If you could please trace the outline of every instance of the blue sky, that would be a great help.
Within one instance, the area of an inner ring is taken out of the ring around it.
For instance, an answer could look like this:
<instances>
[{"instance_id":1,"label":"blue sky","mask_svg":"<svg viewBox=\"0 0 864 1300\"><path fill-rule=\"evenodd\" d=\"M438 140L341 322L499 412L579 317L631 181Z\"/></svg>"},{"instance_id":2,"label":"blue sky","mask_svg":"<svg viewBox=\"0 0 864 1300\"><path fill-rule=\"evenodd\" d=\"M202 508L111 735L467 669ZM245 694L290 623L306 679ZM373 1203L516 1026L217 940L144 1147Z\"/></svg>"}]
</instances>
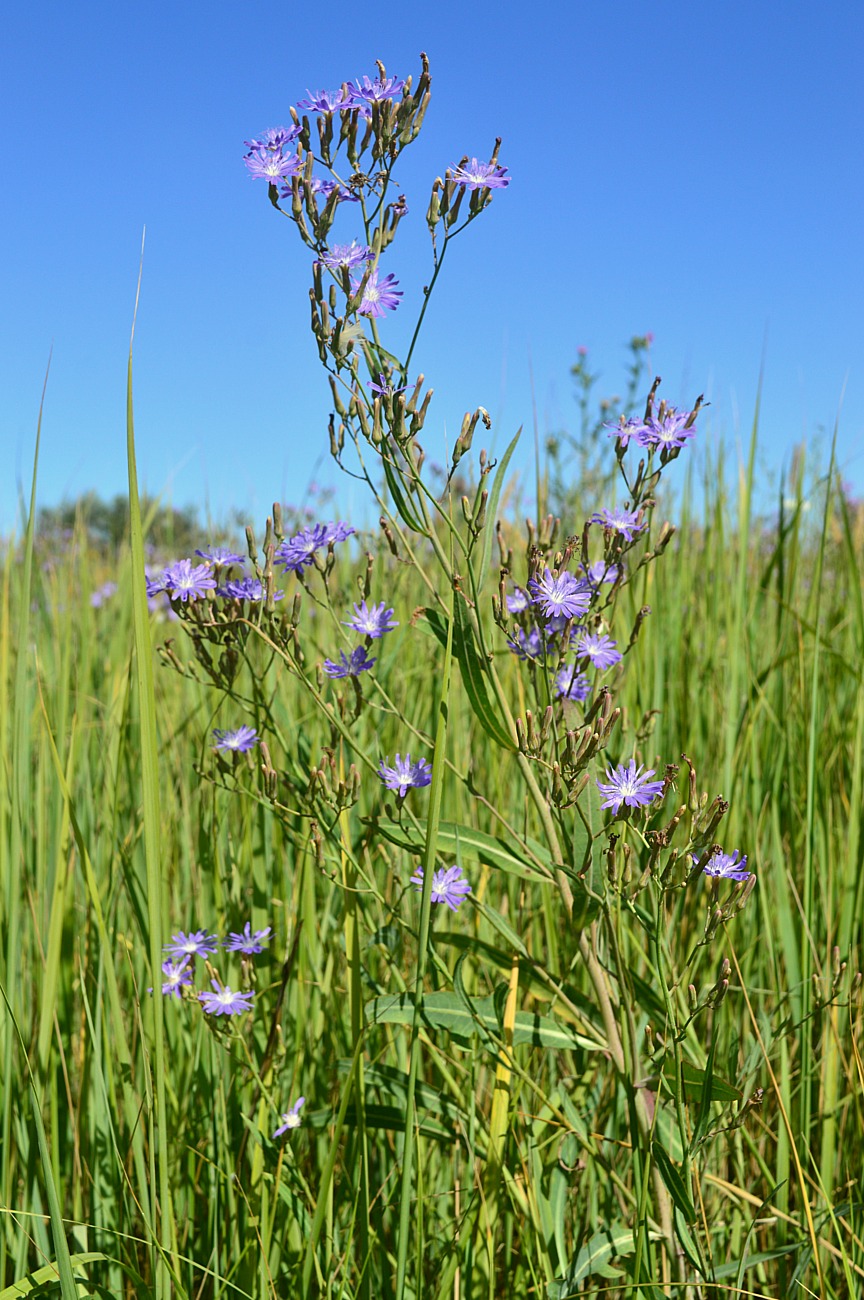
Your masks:
<instances>
[{"instance_id":1,"label":"blue sky","mask_svg":"<svg viewBox=\"0 0 864 1300\"><path fill-rule=\"evenodd\" d=\"M712 403L703 436L729 442L748 434L763 363L761 474L776 474L801 439L825 449L839 411L839 451L845 477L864 492L864 325L861 259L864 195L860 153L864 8L796 3L538 3L509 10L485 0L365 11L361 5L150 3L140 6L52 3L9 10L0 55L4 196L0 212L0 531L13 527L19 481L29 482L38 406L49 351L54 347L44 416L39 498L48 504L93 488L107 496L125 490L125 367L143 227L147 234L135 353L135 402L140 478L147 487L224 517L232 507L261 518L272 500L297 501L307 481L338 482L325 451L329 394L308 326L309 254L242 165L243 140L288 120L288 108L307 91L368 73L380 57L392 74L418 73L421 48L432 60L433 98L425 129L405 158L402 179L411 210L386 258L406 294L382 341L400 351L430 272L425 214L431 180L464 153L487 156L497 134L513 184L453 247L430 310L417 361L436 391L423 445L440 460L465 411L482 403L493 413L498 449L532 416L531 367L541 434L576 424L569 367L584 345L608 395L622 389L627 339L652 331L652 359L669 400L684 405L703 390ZM339 503L346 512L361 507L343 483ZM347 210L334 233L354 235Z\"/></svg>"}]
</instances>

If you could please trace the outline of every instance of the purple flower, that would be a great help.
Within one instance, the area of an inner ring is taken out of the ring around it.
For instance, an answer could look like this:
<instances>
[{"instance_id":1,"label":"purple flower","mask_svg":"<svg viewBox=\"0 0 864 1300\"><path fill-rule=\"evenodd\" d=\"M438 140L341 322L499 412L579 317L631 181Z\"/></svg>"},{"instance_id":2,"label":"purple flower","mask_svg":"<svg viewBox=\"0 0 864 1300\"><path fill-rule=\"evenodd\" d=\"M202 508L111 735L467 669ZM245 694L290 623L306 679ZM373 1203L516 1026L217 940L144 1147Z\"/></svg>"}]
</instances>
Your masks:
<instances>
[{"instance_id":1,"label":"purple flower","mask_svg":"<svg viewBox=\"0 0 864 1300\"><path fill-rule=\"evenodd\" d=\"M285 145L293 143L299 137L302 127L293 124L291 128L282 127L272 128L265 131L261 139L254 139L243 142L249 150L258 152L267 151L281 152Z\"/></svg>"},{"instance_id":2,"label":"purple flower","mask_svg":"<svg viewBox=\"0 0 864 1300\"><path fill-rule=\"evenodd\" d=\"M181 989L191 983L192 973L188 967L189 959L188 955L176 963L169 959L163 962L161 968L165 979L162 985L162 994L168 996L176 996L179 1000L182 996Z\"/></svg>"},{"instance_id":3,"label":"purple flower","mask_svg":"<svg viewBox=\"0 0 864 1300\"><path fill-rule=\"evenodd\" d=\"M305 528L292 538L282 542L275 552L274 557L283 567L285 571L302 572L303 568L312 564L316 550L345 540L357 530L342 522L330 522Z\"/></svg>"},{"instance_id":4,"label":"purple flower","mask_svg":"<svg viewBox=\"0 0 864 1300\"><path fill-rule=\"evenodd\" d=\"M601 524L607 529L621 533L627 541L632 541L635 534L642 531L647 525L643 522L639 522L639 511L628 511L620 506L612 510L605 509L591 516L590 522Z\"/></svg>"},{"instance_id":5,"label":"purple flower","mask_svg":"<svg viewBox=\"0 0 864 1300\"><path fill-rule=\"evenodd\" d=\"M246 725L242 725L235 730L226 730L214 729L213 735L216 740L215 749L219 750L245 753L252 749L259 739L256 730Z\"/></svg>"},{"instance_id":6,"label":"purple flower","mask_svg":"<svg viewBox=\"0 0 864 1300\"><path fill-rule=\"evenodd\" d=\"M297 108L318 113L329 113L346 108L351 107L351 96L344 86L335 91L319 90L312 92L307 89L308 98L297 101Z\"/></svg>"},{"instance_id":7,"label":"purple flower","mask_svg":"<svg viewBox=\"0 0 864 1300\"><path fill-rule=\"evenodd\" d=\"M635 417L625 420L623 416L618 422L605 424L609 437L613 437L620 441L623 447L627 447L631 438L641 443L641 436L645 427L643 420Z\"/></svg>"},{"instance_id":8,"label":"purple flower","mask_svg":"<svg viewBox=\"0 0 864 1300\"><path fill-rule=\"evenodd\" d=\"M365 76L360 80L353 82L348 82L348 88L351 98L352 106L361 106L392 99L404 86L404 81L396 78L370 80L369 76Z\"/></svg>"},{"instance_id":9,"label":"purple flower","mask_svg":"<svg viewBox=\"0 0 864 1300\"><path fill-rule=\"evenodd\" d=\"M195 554L210 564L215 567L224 567L234 564L244 564L244 557L235 553L228 548L220 546L215 546L205 550L196 550Z\"/></svg>"},{"instance_id":10,"label":"purple flower","mask_svg":"<svg viewBox=\"0 0 864 1300\"><path fill-rule=\"evenodd\" d=\"M653 781L649 779L655 775L654 769L643 771L643 764L638 767L632 758L628 766L620 765L614 770L610 768L606 771L607 783L596 781L597 788L605 797L600 808L612 808L616 815L623 804L629 807L647 806L663 791L663 781Z\"/></svg>"},{"instance_id":11,"label":"purple flower","mask_svg":"<svg viewBox=\"0 0 864 1300\"><path fill-rule=\"evenodd\" d=\"M511 651L521 659L540 662L544 659L545 651L543 634L539 628L535 626L527 632L520 628L514 637L508 638L507 643Z\"/></svg>"},{"instance_id":12,"label":"purple flower","mask_svg":"<svg viewBox=\"0 0 864 1300\"><path fill-rule=\"evenodd\" d=\"M99 608L117 592L117 583L109 580L91 594L90 603L93 608Z\"/></svg>"},{"instance_id":13,"label":"purple flower","mask_svg":"<svg viewBox=\"0 0 864 1300\"><path fill-rule=\"evenodd\" d=\"M215 1015L231 1015L240 1014L251 1009L254 998L254 992L235 992L227 985L221 988L216 980L211 980L211 985L215 992L201 992L198 996L206 1012Z\"/></svg>"},{"instance_id":14,"label":"purple flower","mask_svg":"<svg viewBox=\"0 0 864 1300\"><path fill-rule=\"evenodd\" d=\"M359 195L348 187L335 181L313 177L309 187L313 194L321 194L325 200L329 199L334 191L338 191L339 201L360 202ZM289 191L285 190L286 196Z\"/></svg>"},{"instance_id":15,"label":"purple flower","mask_svg":"<svg viewBox=\"0 0 864 1300\"><path fill-rule=\"evenodd\" d=\"M347 658L344 652L340 652L340 662L337 663L329 659L324 660L324 669L328 676L335 679L341 679L349 676L356 677L362 672L371 670L377 659L367 659L366 646L359 646L352 651Z\"/></svg>"},{"instance_id":16,"label":"purple flower","mask_svg":"<svg viewBox=\"0 0 864 1300\"><path fill-rule=\"evenodd\" d=\"M231 932L228 939L222 944L227 951L239 951L247 955L259 954L269 941L272 930L269 926L252 934L251 929L251 923L247 921L242 933Z\"/></svg>"},{"instance_id":17,"label":"purple flower","mask_svg":"<svg viewBox=\"0 0 864 1300\"><path fill-rule=\"evenodd\" d=\"M404 760L397 752L394 766L389 768L382 759L379 765L379 775L386 788L398 793L400 798L404 798L409 787L423 787L431 784L432 768L426 760L421 758L412 763L410 755L406 753Z\"/></svg>"},{"instance_id":18,"label":"purple flower","mask_svg":"<svg viewBox=\"0 0 864 1300\"><path fill-rule=\"evenodd\" d=\"M575 666L564 666L557 673L555 679L557 697L569 700L582 702L587 698L590 692L590 683L588 677L583 673L577 672Z\"/></svg>"},{"instance_id":19,"label":"purple flower","mask_svg":"<svg viewBox=\"0 0 864 1300\"><path fill-rule=\"evenodd\" d=\"M612 584L617 581L619 570L618 566L611 564L604 560L599 560L586 567L582 566L585 574L585 579L592 588L597 588L604 583Z\"/></svg>"},{"instance_id":20,"label":"purple flower","mask_svg":"<svg viewBox=\"0 0 864 1300\"><path fill-rule=\"evenodd\" d=\"M302 162L296 154L284 154L268 149L257 149L246 155L244 162L252 179L264 179L273 184L296 175L301 168Z\"/></svg>"},{"instance_id":21,"label":"purple flower","mask_svg":"<svg viewBox=\"0 0 864 1300\"><path fill-rule=\"evenodd\" d=\"M585 583L579 580L567 571L562 572L556 577L547 566L541 578L529 579L528 586L532 594L533 603L539 605L547 617L562 615L567 619L578 618L587 611L590 603L590 591Z\"/></svg>"},{"instance_id":22,"label":"purple flower","mask_svg":"<svg viewBox=\"0 0 864 1300\"><path fill-rule=\"evenodd\" d=\"M575 646L576 652L581 656L587 656L598 669L605 670L622 660L622 654L616 650L617 643L607 635L596 633L583 633L576 641Z\"/></svg>"},{"instance_id":23,"label":"purple flower","mask_svg":"<svg viewBox=\"0 0 864 1300\"><path fill-rule=\"evenodd\" d=\"M367 381L367 384L373 392L383 396L391 396L406 391L406 386L399 388L395 388L386 382L386 376L380 372L378 378L379 382Z\"/></svg>"},{"instance_id":24,"label":"purple flower","mask_svg":"<svg viewBox=\"0 0 864 1300\"><path fill-rule=\"evenodd\" d=\"M471 890L470 884L462 878L463 874L461 866L454 865L448 868L442 868L434 872L432 882L431 899L432 903L445 903L451 910L456 911L463 900ZM418 891L422 891L424 876L422 865L411 878L411 883L415 884Z\"/></svg>"},{"instance_id":25,"label":"purple flower","mask_svg":"<svg viewBox=\"0 0 864 1300\"><path fill-rule=\"evenodd\" d=\"M261 601L264 597L264 587L260 580L254 577L249 577L239 580L229 580L222 587L217 589L217 594L224 597L256 603ZM273 593L274 600L284 599L284 592L276 589Z\"/></svg>"},{"instance_id":26,"label":"purple flower","mask_svg":"<svg viewBox=\"0 0 864 1300\"><path fill-rule=\"evenodd\" d=\"M190 599L204 598L207 590L217 587L209 565L205 564L193 566L189 558L178 561L167 567L164 574L164 583L172 598L185 602Z\"/></svg>"},{"instance_id":27,"label":"purple flower","mask_svg":"<svg viewBox=\"0 0 864 1300\"><path fill-rule=\"evenodd\" d=\"M354 605L355 613L353 619L343 624L360 633L377 640L400 624L393 618L394 610L386 607L383 601L377 605L368 606L365 600L359 604Z\"/></svg>"},{"instance_id":28,"label":"purple flower","mask_svg":"<svg viewBox=\"0 0 864 1300\"><path fill-rule=\"evenodd\" d=\"M399 282L391 272L379 283L379 272L376 268L368 278L358 310L360 314L378 318L383 317L386 311L397 309L403 292L394 288ZM351 280L352 295L358 294L361 280Z\"/></svg>"},{"instance_id":29,"label":"purple flower","mask_svg":"<svg viewBox=\"0 0 864 1300\"><path fill-rule=\"evenodd\" d=\"M661 405L659 416L647 418L637 436L642 447L682 447L686 445L687 440L695 435L695 427L687 424L691 419L691 412L679 412L674 407Z\"/></svg>"},{"instance_id":30,"label":"purple flower","mask_svg":"<svg viewBox=\"0 0 864 1300\"><path fill-rule=\"evenodd\" d=\"M165 951L169 953L176 961L193 956L208 957L215 951L219 941L215 934L208 935L204 929L186 934L181 931L171 937L171 942L163 946Z\"/></svg>"},{"instance_id":31,"label":"purple flower","mask_svg":"<svg viewBox=\"0 0 864 1300\"><path fill-rule=\"evenodd\" d=\"M510 179L506 174L508 170L492 163L483 163L473 156L466 165L450 169L450 177L455 183L466 186L471 191L486 188L505 188L510 184Z\"/></svg>"},{"instance_id":32,"label":"purple flower","mask_svg":"<svg viewBox=\"0 0 864 1300\"><path fill-rule=\"evenodd\" d=\"M522 612L528 608L531 601L527 593L521 587L514 587L513 593L506 596L506 604L509 612L515 614Z\"/></svg>"},{"instance_id":33,"label":"purple flower","mask_svg":"<svg viewBox=\"0 0 864 1300\"><path fill-rule=\"evenodd\" d=\"M150 573L145 570L145 585L148 601L156 597L158 594L166 592L167 587L166 572L165 569L155 577Z\"/></svg>"},{"instance_id":34,"label":"purple flower","mask_svg":"<svg viewBox=\"0 0 864 1300\"><path fill-rule=\"evenodd\" d=\"M358 244L355 238L350 244L337 244L328 252L320 255L319 261L331 270L338 271L345 267L351 269L374 258L373 250L366 245Z\"/></svg>"},{"instance_id":35,"label":"purple flower","mask_svg":"<svg viewBox=\"0 0 864 1300\"><path fill-rule=\"evenodd\" d=\"M747 859L746 855L740 858L739 851L735 850L732 854L728 854L722 851L715 851L702 866L703 872L710 877L738 881L743 881L748 879L751 873L745 870Z\"/></svg>"},{"instance_id":36,"label":"purple flower","mask_svg":"<svg viewBox=\"0 0 864 1300\"><path fill-rule=\"evenodd\" d=\"M325 544L335 543L344 541L351 535L356 534L356 529L344 522L334 522L330 521L324 526L325 534Z\"/></svg>"},{"instance_id":37,"label":"purple flower","mask_svg":"<svg viewBox=\"0 0 864 1300\"><path fill-rule=\"evenodd\" d=\"M273 1137L274 1139L287 1131L295 1129L299 1127L301 1123L299 1112L305 1102L305 1098L301 1095L289 1110L281 1115L282 1124L274 1131Z\"/></svg>"}]
</instances>

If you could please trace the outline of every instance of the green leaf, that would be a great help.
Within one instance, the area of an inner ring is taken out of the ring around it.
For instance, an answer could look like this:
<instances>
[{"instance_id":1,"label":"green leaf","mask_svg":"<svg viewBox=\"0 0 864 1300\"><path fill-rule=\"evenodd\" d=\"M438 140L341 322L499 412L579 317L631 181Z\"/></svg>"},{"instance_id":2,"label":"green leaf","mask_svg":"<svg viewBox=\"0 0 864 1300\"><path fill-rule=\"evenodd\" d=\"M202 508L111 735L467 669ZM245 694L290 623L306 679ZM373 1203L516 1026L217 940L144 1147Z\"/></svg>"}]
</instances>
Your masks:
<instances>
[{"instance_id":1,"label":"green leaf","mask_svg":"<svg viewBox=\"0 0 864 1300\"><path fill-rule=\"evenodd\" d=\"M462 679L472 710L486 733L498 746L511 752L517 751L515 741L504 727L489 698L486 683L488 668L477 649L472 629L467 619L463 602L457 597L454 604L453 652L459 666ZM445 645L447 629L445 622L436 610L427 607L424 611L428 623L439 642Z\"/></svg>"},{"instance_id":2,"label":"green leaf","mask_svg":"<svg viewBox=\"0 0 864 1300\"><path fill-rule=\"evenodd\" d=\"M742 1095L740 1091L713 1073L713 1049L709 1057L710 1073L707 1065L705 1071L687 1061L683 1062L682 1068L685 1096L682 1101L702 1106L707 1083L709 1101L729 1102L735 1100L740 1100ZM677 1084L674 1057L667 1055L663 1067L663 1075L675 1097L677 1090Z\"/></svg>"},{"instance_id":3,"label":"green leaf","mask_svg":"<svg viewBox=\"0 0 864 1300\"><path fill-rule=\"evenodd\" d=\"M392 460L390 454L383 454L381 458L388 487L391 493L399 515L405 524L415 532L425 535L426 531L425 526L414 510L404 489L402 476Z\"/></svg>"},{"instance_id":4,"label":"green leaf","mask_svg":"<svg viewBox=\"0 0 864 1300\"><path fill-rule=\"evenodd\" d=\"M476 576L476 594L480 595L488 575L498 505L508 465L522 432L521 425L507 448L496 470L487 506L486 523L483 537L479 567Z\"/></svg>"},{"instance_id":5,"label":"green leaf","mask_svg":"<svg viewBox=\"0 0 864 1300\"><path fill-rule=\"evenodd\" d=\"M443 854L463 859L479 861L518 877L543 883L551 879L551 868L548 877L543 875L538 868L516 852L511 843L460 823L441 822L438 829L438 844ZM419 820L416 828L390 821L376 822L376 829L390 842L412 853L421 854L425 843L425 821ZM537 844L538 857L545 858L551 867L551 860L546 850Z\"/></svg>"},{"instance_id":6,"label":"green leaf","mask_svg":"<svg viewBox=\"0 0 864 1300\"><path fill-rule=\"evenodd\" d=\"M675 1204L688 1224L696 1223L696 1211L681 1174L658 1139L652 1140L652 1154L664 1182Z\"/></svg>"},{"instance_id":7,"label":"green leaf","mask_svg":"<svg viewBox=\"0 0 864 1300\"><path fill-rule=\"evenodd\" d=\"M610 1266L611 1259L632 1255L635 1250L633 1229L617 1221L597 1232L579 1251L572 1261L564 1277L547 1284L547 1294L550 1300L567 1300L580 1294L579 1284L587 1278L598 1275L609 1278L618 1275Z\"/></svg>"},{"instance_id":8,"label":"green leaf","mask_svg":"<svg viewBox=\"0 0 864 1300\"><path fill-rule=\"evenodd\" d=\"M499 1024L495 1009L493 996L472 1000L473 1015L453 991L426 994L423 1001L422 1018L428 1030L444 1029L466 1044L481 1026L495 1035L499 1035ZM576 1033L553 1018L526 1011L516 1013L513 1040L514 1044L527 1043L555 1050L602 1049L596 1042ZM365 1004L369 1023L411 1025L414 1013L413 997L409 994L397 994L376 998Z\"/></svg>"}]
</instances>

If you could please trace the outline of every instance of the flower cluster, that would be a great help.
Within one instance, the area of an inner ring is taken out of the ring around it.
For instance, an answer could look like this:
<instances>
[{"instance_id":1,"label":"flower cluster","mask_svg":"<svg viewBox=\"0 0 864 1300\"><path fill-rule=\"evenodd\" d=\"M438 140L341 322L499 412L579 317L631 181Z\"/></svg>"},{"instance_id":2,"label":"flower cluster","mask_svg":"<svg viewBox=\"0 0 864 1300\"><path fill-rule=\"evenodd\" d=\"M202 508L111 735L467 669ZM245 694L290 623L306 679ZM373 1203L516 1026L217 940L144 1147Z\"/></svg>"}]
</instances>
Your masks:
<instances>
[{"instance_id":1,"label":"flower cluster","mask_svg":"<svg viewBox=\"0 0 864 1300\"><path fill-rule=\"evenodd\" d=\"M162 995L182 998L182 990L192 985L194 958L201 958L207 963L220 944L218 936L201 929L187 933L179 930L163 948L169 957L162 963L163 980ZM235 1015L251 1009L254 1001L254 991L235 991L211 977L211 990L197 993L197 999L207 1013L218 1016ZM231 932L221 945L227 952L240 952L245 957L261 953L269 942L273 930L269 926L253 933L247 921L242 932Z\"/></svg>"},{"instance_id":2,"label":"flower cluster","mask_svg":"<svg viewBox=\"0 0 864 1300\"><path fill-rule=\"evenodd\" d=\"M291 571L299 573L313 564L316 552L346 539L357 531L343 522L330 522L326 524L318 524L301 529L295 536L282 542L274 553L275 561L280 564L285 572Z\"/></svg>"},{"instance_id":3,"label":"flower cluster","mask_svg":"<svg viewBox=\"0 0 864 1300\"><path fill-rule=\"evenodd\" d=\"M369 641L379 639L399 625L393 617L394 611L383 602L377 605L368 606L366 600L354 605L354 617L343 624L367 638L365 645L357 646L348 656L340 651L338 663L328 658L324 662L324 670L330 678L338 679L350 676L355 677L373 667L377 660L368 656Z\"/></svg>"},{"instance_id":4,"label":"flower cluster","mask_svg":"<svg viewBox=\"0 0 864 1300\"><path fill-rule=\"evenodd\" d=\"M695 420L701 403L701 399L692 410L684 412L662 401L656 414L652 412L641 418L624 419L623 415L618 423L606 425L609 436L617 439L620 446L626 449L631 439L644 449L658 448L662 449L683 448L696 433Z\"/></svg>"}]
</instances>

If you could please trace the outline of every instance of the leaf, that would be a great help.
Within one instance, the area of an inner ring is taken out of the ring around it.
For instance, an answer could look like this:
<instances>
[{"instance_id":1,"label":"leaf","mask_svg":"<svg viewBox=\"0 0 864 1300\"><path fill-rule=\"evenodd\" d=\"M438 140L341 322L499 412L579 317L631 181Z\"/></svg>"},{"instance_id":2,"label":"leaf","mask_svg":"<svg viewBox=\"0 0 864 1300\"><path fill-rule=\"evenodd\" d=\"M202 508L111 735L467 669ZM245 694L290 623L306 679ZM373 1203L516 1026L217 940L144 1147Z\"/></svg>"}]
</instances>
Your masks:
<instances>
[{"instance_id":1,"label":"leaf","mask_svg":"<svg viewBox=\"0 0 864 1300\"><path fill-rule=\"evenodd\" d=\"M472 630L466 616L463 602L457 598L454 605L454 621L453 652L459 666L462 679L472 710L486 733L498 746L511 752L516 752L516 744L502 724L489 698L486 683L488 669L477 650ZM446 644L446 625L437 610L427 608L423 612L439 643Z\"/></svg>"},{"instance_id":2,"label":"leaf","mask_svg":"<svg viewBox=\"0 0 864 1300\"><path fill-rule=\"evenodd\" d=\"M393 497L398 513L405 524L415 532L425 535L426 529L413 510L403 486L402 476L388 454L384 454L381 458L384 468L386 480Z\"/></svg>"},{"instance_id":3,"label":"leaf","mask_svg":"<svg viewBox=\"0 0 864 1300\"><path fill-rule=\"evenodd\" d=\"M544 875L524 857L520 855L503 839L455 822L441 822L438 829L438 842L442 853L485 863L512 875L543 883L552 877ZM379 821L375 827L390 842L415 854L421 853L425 843L425 821L419 820L417 828L390 821ZM538 845L539 853L551 862L548 853Z\"/></svg>"},{"instance_id":4,"label":"leaf","mask_svg":"<svg viewBox=\"0 0 864 1300\"><path fill-rule=\"evenodd\" d=\"M635 1249L633 1229L622 1223L616 1222L597 1232L579 1251L572 1261L564 1277L547 1284L548 1300L566 1300L579 1294L576 1289L586 1278L596 1275L607 1277L618 1276L609 1266L610 1259L632 1255Z\"/></svg>"},{"instance_id":5,"label":"leaf","mask_svg":"<svg viewBox=\"0 0 864 1300\"><path fill-rule=\"evenodd\" d=\"M487 506L487 521L484 532L479 566L476 578L476 594L480 595L488 574L498 505L508 465L522 432L521 425L507 448L496 470Z\"/></svg>"},{"instance_id":6,"label":"leaf","mask_svg":"<svg viewBox=\"0 0 864 1300\"><path fill-rule=\"evenodd\" d=\"M682 1070L685 1093L684 1101L701 1106L707 1079L710 1101L728 1102L741 1099L742 1095L740 1091L713 1073L713 1048L709 1059L711 1069L709 1074L708 1067L704 1070L687 1061L682 1062ZM673 1096L676 1095L676 1074L674 1057L668 1056L664 1062L663 1074L672 1091Z\"/></svg>"},{"instance_id":7,"label":"leaf","mask_svg":"<svg viewBox=\"0 0 864 1300\"><path fill-rule=\"evenodd\" d=\"M440 992L426 995L423 1000L422 1017L427 1029L445 1029L458 1039L468 1043L473 1035L480 1031L480 1026L498 1036L499 1025L492 996L472 1000L472 1011L468 1010L455 992ZM526 1043L556 1050L603 1050L596 1042L576 1033L555 1019L526 1011L516 1013L513 1038L514 1045ZM376 998L365 1004L369 1023L411 1025L414 1013L413 995L405 993Z\"/></svg>"},{"instance_id":8,"label":"leaf","mask_svg":"<svg viewBox=\"0 0 864 1300\"><path fill-rule=\"evenodd\" d=\"M652 1140L652 1154L664 1182L675 1204L688 1224L696 1223L696 1211L681 1174L658 1139Z\"/></svg>"}]
</instances>

